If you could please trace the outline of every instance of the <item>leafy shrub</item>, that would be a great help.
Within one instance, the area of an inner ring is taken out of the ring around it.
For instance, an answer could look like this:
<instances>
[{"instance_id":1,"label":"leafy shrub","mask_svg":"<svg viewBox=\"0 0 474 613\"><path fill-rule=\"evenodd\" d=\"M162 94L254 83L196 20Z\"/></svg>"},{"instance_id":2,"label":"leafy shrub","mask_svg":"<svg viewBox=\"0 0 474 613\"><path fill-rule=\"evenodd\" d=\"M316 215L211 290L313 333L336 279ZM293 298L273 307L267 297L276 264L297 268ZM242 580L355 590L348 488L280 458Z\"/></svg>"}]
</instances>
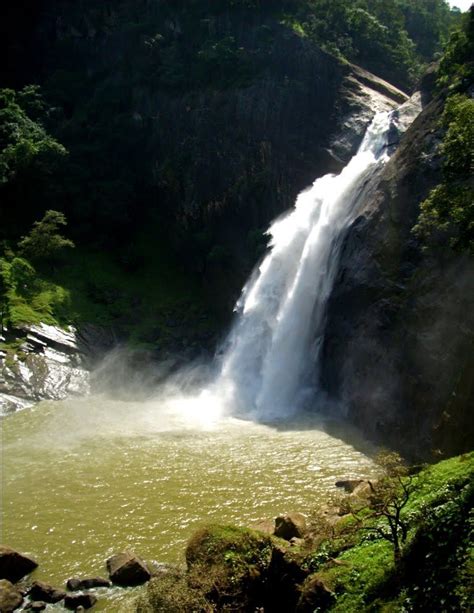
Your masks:
<instances>
[{"instance_id":1,"label":"leafy shrub","mask_svg":"<svg viewBox=\"0 0 474 613\"><path fill-rule=\"evenodd\" d=\"M64 214L53 210L48 210L40 221L34 222L33 227L29 234L21 239L19 246L21 253L32 259L46 259L54 257L63 249L74 247L74 243L70 240L62 236L59 232L60 226L66 226L67 222Z\"/></svg>"}]
</instances>

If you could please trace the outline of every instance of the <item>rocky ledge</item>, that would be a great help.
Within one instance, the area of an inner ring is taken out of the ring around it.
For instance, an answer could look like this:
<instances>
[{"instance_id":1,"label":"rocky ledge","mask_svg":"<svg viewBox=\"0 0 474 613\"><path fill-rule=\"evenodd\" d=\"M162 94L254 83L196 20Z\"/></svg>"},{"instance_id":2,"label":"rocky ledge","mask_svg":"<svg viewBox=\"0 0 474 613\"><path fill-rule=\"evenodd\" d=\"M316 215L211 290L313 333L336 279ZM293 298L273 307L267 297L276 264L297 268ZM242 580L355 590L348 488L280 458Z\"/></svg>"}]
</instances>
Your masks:
<instances>
[{"instance_id":1,"label":"rocky ledge","mask_svg":"<svg viewBox=\"0 0 474 613\"><path fill-rule=\"evenodd\" d=\"M37 325L27 325L14 330L4 330L0 338L3 347L0 351L0 416L18 410L39 401L48 399L59 400L71 395L82 395L89 392L90 378L85 356L86 340L72 325L64 329L42 323Z\"/></svg>"}]
</instances>

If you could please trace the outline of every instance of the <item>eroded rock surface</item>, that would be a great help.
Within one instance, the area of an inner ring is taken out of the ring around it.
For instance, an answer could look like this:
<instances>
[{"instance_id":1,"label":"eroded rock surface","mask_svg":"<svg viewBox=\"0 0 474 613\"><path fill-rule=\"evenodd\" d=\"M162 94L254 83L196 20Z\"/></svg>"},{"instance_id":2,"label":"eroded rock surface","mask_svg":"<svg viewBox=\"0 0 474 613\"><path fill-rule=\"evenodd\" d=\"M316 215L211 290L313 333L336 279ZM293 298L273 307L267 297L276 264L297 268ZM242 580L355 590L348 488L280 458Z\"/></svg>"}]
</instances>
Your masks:
<instances>
[{"instance_id":1,"label":"eroded rock surface","mask_svg":"<svg viewBox=\"0 0 474 613\"><path fill-rule=\"evenodd\" d=\"M38 401L47 399L58 400L71 395L82 395L88 393L90 386L89 375L78 343L77 330L71 326L65 329L45 324L25 326L21 329L5 333L5 340L17 339L18 349L14 352L0 354L0 415L24 408Z\"/></svg>"},{"instance_id":2,"label":"eroded rock surface","mask_svg":"<svg viewBox=\"0 0 474 613\"><path fill-rule=\"evenodd\" d=\"M293 538L302 538L307 530L307 526L305 516L300 513L294 512L279 516L275 520L275 526L274 535L289 541Z\"/></svg>"},{"instance_id":3,"label":"eroded rock surface","mask_svg":"<svg viewBox=\"0 0 474 613\"><path fill-rule=\"evenodd\" d=\"M105 587L111 587L111 581L102 577L97 577L85 578L81 579L76 577L68 580L66 585L67 589L72 591L85 590L94 588Z\"/></svg>"}]
</instances>

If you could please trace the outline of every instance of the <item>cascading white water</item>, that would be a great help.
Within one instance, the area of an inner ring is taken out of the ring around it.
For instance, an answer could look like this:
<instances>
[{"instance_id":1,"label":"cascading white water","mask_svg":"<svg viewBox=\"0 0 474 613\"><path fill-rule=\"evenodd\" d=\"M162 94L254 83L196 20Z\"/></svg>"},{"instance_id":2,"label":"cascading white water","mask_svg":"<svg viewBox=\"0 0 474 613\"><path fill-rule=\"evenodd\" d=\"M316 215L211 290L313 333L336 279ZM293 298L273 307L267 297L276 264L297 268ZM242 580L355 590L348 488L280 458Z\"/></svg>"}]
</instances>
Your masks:
<instances>
[{"instance_id":1,"label":"cascading white water","mask_svg":"<svg viewBox=\"0 0 474 613\"><path fill-rule=\"evenodd\" d=\"M389 158L387 150L389 131L397 116L392 113L378 113L369 127L357 153L339 175L328 175L316 180L310 189L300 194L292 211L272 223L267 233L271 236L270 251L245 287L235 309L238 314L237 320L227 340L222 359L220 373L212 388L211 395L217 394L233 412L263 419L271 419L289 416L301 405L304 397L308 395L308 386L305 382L309 363L313 372L317 365L322 339L326 305L334 280L343 231L356 216L361 195L370 177Z\"/></svg>"}]
</instances>

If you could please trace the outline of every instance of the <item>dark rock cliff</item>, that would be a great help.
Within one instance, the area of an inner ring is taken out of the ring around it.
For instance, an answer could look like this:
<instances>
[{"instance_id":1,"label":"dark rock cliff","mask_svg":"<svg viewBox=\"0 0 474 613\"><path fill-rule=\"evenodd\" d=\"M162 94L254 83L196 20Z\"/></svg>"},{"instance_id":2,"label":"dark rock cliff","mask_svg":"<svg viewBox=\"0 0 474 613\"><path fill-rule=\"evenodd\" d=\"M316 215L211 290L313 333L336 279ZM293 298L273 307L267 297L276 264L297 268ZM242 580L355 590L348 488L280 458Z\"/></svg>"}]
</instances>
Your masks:
<instances>
[{"instance_id":1,"label":"dark rock cliff","mask_svg":"<svg viewBox=\"0 0 474 613\"><path fill-rule=\"evenodd\" d=\"M473 424L469 408L473 406L474 390L472 381L474 326L474 261L466 256L458 256L447 250L434 255L423 251L411 231L417 220L420 204L440 179L441 159L439 149L442 133L439 122L445 101L441 95L430 101L406 133L397 151L386 166L359 216L347 233L342 253L339 273L329 302L323 364L322 384L329 394L342 400L350 418L374 438L415 458L462 452L471 448L474 438ZM424 92L425 103L430 93Z\"/></svg>"}]
</instances>

